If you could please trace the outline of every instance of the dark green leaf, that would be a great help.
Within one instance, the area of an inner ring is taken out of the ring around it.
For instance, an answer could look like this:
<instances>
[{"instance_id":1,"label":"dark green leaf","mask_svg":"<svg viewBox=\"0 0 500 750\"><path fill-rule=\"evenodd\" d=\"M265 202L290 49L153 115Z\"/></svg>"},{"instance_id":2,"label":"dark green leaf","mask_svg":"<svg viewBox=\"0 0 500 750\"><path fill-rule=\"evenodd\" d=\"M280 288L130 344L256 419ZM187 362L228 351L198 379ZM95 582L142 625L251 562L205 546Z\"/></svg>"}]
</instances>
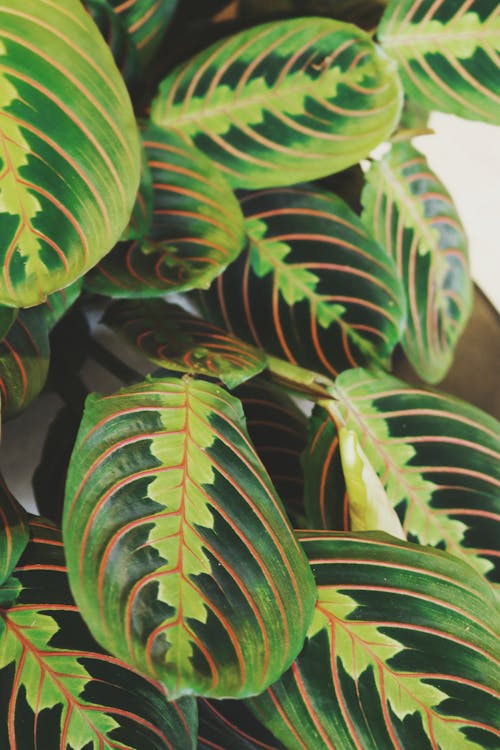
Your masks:
<instances>
[{"instance_id":1,"label":"dark green leaf","mask_svg":"<svg viewBox=\"0 0 500 750\"><path fill-rule=\"evenodd\" d=\"M0 585L4 582L10 575L28 542L29 534L27 520L24 510L10 492L2 476L0 474Z\"/></svg>"},{"instance_id":2,"label":"dark green leaf","mask_svg":"<svg viewBox=\"0 0 500 750\"><path fill-rule=\"evenodd\" d=\"M5 629L0 644L1 691L0 696L0 746L12 750L88 750L194 750L196 733L196 704L193 698L185 698L177 704L168 703L160 685L137 674L124 663L102 651L92 639L74 604L69 590L60 532L44 520L34 520L31 525L32 539L12 576L0 590L0 619ZM13 600L7 607L9 589Z\"/></svg>"},{"instance_id":3,"label":"dark green leaf","mask_svg":"<svg viewBox=\"0 0 500 750\"><path fill-rule=\"evenodd\" d=\"M303 650L290 669L263 694L245 703L289 750L361 750L401 750L405 748L424 750L495 750L500 736L499 666L500 648L498 611L488 585L466 564L446 553L398 541L388 535L369 533L355 535L327 532L301 532L300 538L314 570L319 592L316 613Z\"/></svg>"},{"instance_id":4,"label":"dark green leaf","mask_svg":"<svg viewBox=\"0 0 500 750\"><path fill-rule=\"evenodd\" d=\"M427 108L455 114L467 118L500 124L500 81L497 56L500 51L500 27L498 21L498 4L495 0L404 0L391 0L387 6L378 31L378 35L384 49L397 60L407 94Z\"/></svg>"},{"instance_id":5,"label":"dark green leaf","mask_svg":"<svg viewBox=\"0 0 500 750\"><path fill-rule=\"evenodd\" d=\"M123 78L129 87L137 81L141 67L138 52L134 42L127 28L122 14L116 12L108 0L83 0L84 4L112 52L115 62Z\"/></svg>"},{"instance_id":6,"label":"dark green leaf","mask_svg":"<svg viewBox=\"0 0 500 750\"><path fill-rule=\"evenodd\" d=\"M47 300L41 308L44 312L48 329L50 332L53 328L72 306L78 298L81 292L82 286L82 279L79 279L74 282L65 288L48 296Z\"/></svg>"},{"instance_id":7,"label":"dark green leaf","mask_svg":"<svg viewBox=\"0 0 500 750\"><path fill-rule=\"evenodd\" d=\"M11 307L0 305L0 341L4 339L10 329L16 318L18 313L18 309Z\"/></svg>"},{"instance_id":8,"label":"dark green leaf","mask_svg":"<svg viewBox=\"0 0 500 750\"><path fill-rule=\"evenodd\" d=\"M250 246L216 281L206 296L207 303L230 330L268 352L291 362L331 376L359 361L385 365L402 332L404 313L403 291L392 259L371 239L359 218L336 196L311 186L263 191L245 196L242 202Z\"/></svg>"},{"instance_id":9,"label":"dark green leaf","mask_svg":"<svg viewBox=\"0 0 500 750\"><path fill-rule=\"evenodd\" d=\"M108 0L123 21L138 51L140 59L144 63L148 62L159 46L176 8L178 0Z\"/></svg>"},{"instance_id":10,"label":"dark green leaf","mask_svg":"<svg viewBox=\"0 0 500 750\"><path fill-rule=\"evenodd\" d=\"M374 44L368 35L353 25L322 18L301 18L269 23L243 31L213 45L176 69L163 81L151 112L152 121L163 127L177 129L210 157L235 187L257 188L291 184L339 171L359 161L391 133L398 120L402 99L400 83L393 63Z\"/></svg>"},{"instance_id":11,"label":"dark green leaf","mask_svg":"<svg viewBox=\"0 0 500 750\"><path fill-rule=\"evenodd\" d=\"M231 700L212 701L205 699L198 699L199 730L198 739L198 750L287 750L261 723L256 721L255 717L248 709L243 701Z\"/></svg>"},{"instance_id":12,"label":"dark green leaf","mask_svg":"<svg viewBox=\"0 0 500 750\"><path fill-rule=\"evenodd\" d=\"M394 260L406 291L408 325L402 341L404 351L419 375L428 382L435 383L443 378L451 364L455 345L469 317L472 300L472 287L469 271L466 236L450 195L428 166L425 157L408 143L398 143L380 162L373 162L366 176L367 184L362 196L364 208L363 218L377 240Z\"/></svg>"},{"instance_id":13,"label":"dark green leaf","mask_svg":"<svg viewBox=\"0 0 500 750\"><path fill-rule=\"evenodd\" d=\"M107 397L89 397L69 469L63 521L65 545L72 591L95 638L108 650L165 685L171 698L191 692L216 697L250 695L262 691L288 667L299 651L314 607L315 590L310 570L285 516L285 512L248 438L240 403L217 385L185 378L151 379Z\"/></svg>"},{"instance_id":14,"label":"dark green leaf","mask_svg":"<svg viewBox=\"0 0 500 750\"><path fill-rule=\"evenodd\" d=\"M102 321L140 351L151 361L163 368L194 374L202 374L219 379L231 389L262 371L266 365L266 355L214 325L192 315L177 305L170 304L162 300L142 300L138 301L118 301L111 305L106 312Z\"/></svg>"}]
</instances>

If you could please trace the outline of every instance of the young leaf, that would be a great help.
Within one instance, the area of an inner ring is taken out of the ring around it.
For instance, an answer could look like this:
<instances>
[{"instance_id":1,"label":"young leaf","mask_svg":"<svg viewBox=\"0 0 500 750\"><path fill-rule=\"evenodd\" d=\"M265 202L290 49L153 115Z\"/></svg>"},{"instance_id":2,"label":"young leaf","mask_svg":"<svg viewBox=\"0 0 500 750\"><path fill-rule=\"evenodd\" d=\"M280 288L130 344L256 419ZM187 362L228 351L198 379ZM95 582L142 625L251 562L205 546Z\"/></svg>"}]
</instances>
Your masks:
<instances>
[{"instance_id":1,"label":"young leaf","mask_svg":"<svg viewBox=\"0 0 500 750\"><path fill-rule=\"evenodd\" d=\"M9 419L20 413L41 391L45 383L48 372L50 352L46 314L43 305L33 308L20 310L16 319L5 338L0 343L0 389L3 420Z\"/></svg>"},{"instance_id":2,"label":"young leaf","mask_svg":"<svg viewBox=\"0 0 500 750\"><path fill-rule=\"evenodd\" d=\"M245 196L242 202L250 246L215 283L206 297L208 305L216 310L228 329L266 351L295 364L332 376L358 362L385 365L401 334L404 320L404 295L392 259L369 237L363 224L341 199L318 188L307 186L262 191Z\"/></svg>"},{"instance_id":3,"label":"young leaf","mask_svg":"<svg viewBox=\"0 0 500 750\"><path fill-rule=\"evenodd\" d=\"M22 507L13 496L7 486L2 476L0 474L0 585L8 578L28 543L29 535L26 515Z\"/></svg>"},{"instance_id":4,"label":"young leaf","mask_svg":"<svg viewBox=\"0 0 500 750\"><path fill-rule=\"evenodd\" d=\"M314 608L315 590L312 576L269 479L248 440L240 403L218 386L184 377L149 380L106 397L89 397L69 469L63 521L64 536L71 587L84 617L96 639L109 651L165 685L171 698L190 693L214 697L251 695L262 691L286 669L300 650Z\"/></svg>"},{"instance_id":5,"label":"young leaf","mask_svg":"<svg viewBox=\"0 0 500 750\"><path fill-rule=\"evenodd\" d=\"M91 290L120 297L151 296L196 288L207 288L211 282L242 250L244 240L242 212L234 195L223 176L207 158L178 134L150 126L143 135L148 167L151 175L153 195L152 218L146 237L138 244L120 245L87 276L87 285Z\"/></svg>"},{"instance_id":6,"label":"young leaf","mask_svg":"<svg viewBox=\"0 0 500 750\"><path fill-rule=\"evenodd\" d=\"M324 532L300 532L300 538L314 570L319 592L315 616L302 651L290 669L263 694L245 702L288 750L361 750L392 750L410 748L481 750L497 748L500 734L499 613L487 584L467 564L441 551L402 542L386 535L368 532L358 535Z\"/></svg>"},{"instance_id":7,"label":"young leaf","mask_svg":"<svg viewBox=\"0 0 500 750\"><path fill-rule=\"evenodd\" d=\"M163 368L194 374L202 374L219 379L231 389L262 371L266 365L266 358L264 354L214 325L192 315L179 306L160 300L143 300L139 301L117 301L108 308L103 318L103 322L137 348L151 361Z\"/></svg>"},{"instance_id":8,"label":"young leaf","mask_svg":"<svg viewBox=\"0 0 500 750\"><path fill-rule=\"evenodd\" d=\"M56 528L41 520L31 522L32 539L12 576L0 589L0 621L5 629L0 639L0 670L2 689L0 693L0 746L12 750L37 750L42 747L53 750L98 748L104 750L194 750L197 720L195 699L184 698L176 704L168 702L160 685L137 674L125 664L103 652L92 639L73 601L69 590L60 533Z\"/></svg>"},{"instance_id":9,"label":"young leaf","mask_svg":"<svg viewBox=\"0 0 500 750\"><path fill-rule=\"evenodd\" d=\"M257 188L285 185L326 175L356 163L391 133L398 120L402 99L400 84L394 65L373 43L367 34L350 24L319 18L301 18L264 24L241 32L213 45L176 69L163 81L151 112L152 121L163 127L179 130L212 159L235 187Z\"/></svg>"},{"instance_id":10,"label":"young leaf","mask_svg":"<svg viewBox=\"0 0 500 750\"><path fill-rule=\"evenodd\" d=\"M368 458L382 480L388 495L402 521L405 534L424 545L438 546L463 559L493 581L499 581L500 499L500 432L498 422L475 407L446 394L423 390L408 385L391 376L359 369L342 373L336 381L338 419L349 429L355 431Z\"/></svg>"},{"instance_id":11,"label":"young leaf","mask_svg":"<svg viewBox=\"0 0 500 750\"><path fill-rule=\"evenodd\" d=\"M17 0L5 0L0 9L0 137L0 220L2 241L0 257L0 303L18 307L35 305L79 276L113 247L128 220L139 178L139 156L137 132L131 104L122 79L99 32L78 0L66 0L64 4L41 0L25 0L21 7Z\"/></svg>"},{"instance_id":12,"label":"young leaf","mask_svg":"<svg viewBox=\"0 0 500 750\"><path fill-rule=\"evenodd\" d=\"M383 47L398 62L405 89L410 97L415 99L428 109L452 113L467 118L500 124L500 83L496 56L500 50L500 29L497 3L493 0L419 0L392 0L388 3L378 31L378 36Z\"/></svg>"},{"instance_id":13,"label":"young leaf","mask_svg":"<svg viewBox=\"0 0 500 750\"><path fill-rule=\"evenodd\" d=\"M373 162L366 176L367 184L362 196L364 208L363 218L377 240L394 259L406 290L408 325L402 341L406 355L419 375L428 382L435 383L443 378L451 364L455 345L468 319L472 303L472 287L469 272L466 237L452 200L443 185L428 167L425 157L408 143L394 144L388 155L378 162Z\"/></svg>"},{"instance_id":14,"label":"young leaf","mask_svg":"<svg viewBox=\"0 0 500 750\"><path fill-rule=\"evenodd\" d=\"M198 750L242 750L287 750L261 723L256 721L255 717L248 709L243 701L231 700L212 701L199 698L198 703L199 729L198 736Z\"/></svg>"}]
</instances>

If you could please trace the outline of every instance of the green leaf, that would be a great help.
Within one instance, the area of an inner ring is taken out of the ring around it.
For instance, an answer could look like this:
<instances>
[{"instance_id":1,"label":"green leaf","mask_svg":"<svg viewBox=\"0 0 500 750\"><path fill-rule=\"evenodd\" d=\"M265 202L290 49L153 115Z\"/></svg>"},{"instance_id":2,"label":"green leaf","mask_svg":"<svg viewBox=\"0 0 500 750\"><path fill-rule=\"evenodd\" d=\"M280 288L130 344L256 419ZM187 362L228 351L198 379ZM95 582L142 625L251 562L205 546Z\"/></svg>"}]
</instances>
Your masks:
<instances>
[{"instance_id":1,"label":"green leaf","mask_svg":"<svg viewBox=\"0 0 500 750\"><path fill-rule=\"evenodd\" d=\"M80 295L82 288L83 279L78 279L67 287L49 295L42 308L44 312L49 332L55 326L73 305Z\"/></svg>"},{"instance_id":2,"label":"green leaf","mask_svg":"<svg viewBox=\"0 0 500 750\"><path fill-rule=\"evenodd\" d=\"M199 732L198 737L198 750L252 750L287 750L261 723L257 722L254 715L250 712L243 701L231 700L225 700L212 701L205 699L198 699Z\"/></svg>"},{"instance_id":3,"label":"green leaf","mask_svg":"<svg viewBox=\"0 0 500 750\"><path fill-rule=\"evenodd\" d=\"M442 380L452 362L454 348L470 314L472 302L472 287L469 271L466 236L452 200L444 186L428 167L425 157L408 143L394 144L388 155L378 162L373 162L366 176L367 184L362 196L364 207L363 218L377 240L394 259L406 290L408 326L402 341L405 353L420 377L432 383Z\"/></svg>"},{"instance_id":4,"label":"green leaf","mask_svg":"<svg viewBox=\"0 0 500 750\"><path fill-rule=\"evenodd\" d=\"M245 196L242 202L250 244L248 249L218 278L205 298L208 306L228 329L267 352L299 365L331 376L357 363L385 364L401 334L404 320L404 296L393 261L368 235L363 224L341 199L318 188L307 186L263 191Z\"/></svg>"},{"instance_id":5,"label":"green leaf","mask_svg":"<svg viewBox=\"0 0 500 750\"><path fill-rule=\"evenodd\" d=\"M343 472L345 477L349 501L350 529L355 532L359 531L376 530L385 532L401 539L406 540L400 521L388 498L383 486L361 447L360 442L355 432L342 427L339 432L339 440Z\"/></svg>"},{"instance_id":6,"label":"green leaf","mask_svg":"<svg viewBox=\"0 0 500 750\"><path fill-rule=\"evenodd\" d=\"M467 118L500 124L500 83L496 56L500 50L500 22L496 0L441 0L437 3L432 0L391 0L388 4L378 30L378 36L385 51L398 62L405 89L410 96L427 108L451 113Z\"/></svg>"},{"instance_id":7,"label":"green leaf","mask_svg":"<svg viewBox=\"0 0 500 750\"><path fill-rule=\"evenodd\" d=\"M275 0L271 3L265 0L240 0L241 13L244 19L248 19L254 22L279 17L316 16L324 16L352 23L368 31L377 26L386 4L383 0Z\"/></svg>"},{"instance_id":8,"label":"green leaf","mask_svg":"<svg viewBox=\"0 0 500 750\"><path fill-rule=\"evenodd\" d=\"M18 307L37 305L49 294L67 285L95 263L114 246L128 220L139 180L139 156L136 126L128 94L109 51L92 21L78 0L66 0L64 5L43 0L26 0L21 7L16 0L6 0L0 10L0 213L0 267L0 303Z\"/></svg>"},{"instance_id":9,"label":"green leaf","mask_svg":"<svg viewBox=\"0 0 500 750\"><path fill-rule=\"evenodd\" d=\"M32 539L11 578L0 590L0 620L5 629L0 642L0 670L2 688L0 702L0 746L12 750L35 750L39 748L85 750L92 748L104 750L195 750L197 715L195 699L185 698L177 704L169 703L160 685L137 674L124 663L102 651L92 639L73 601L69 590L60 532L46 521L34 520L31 524ZM8 590L13 600L8 606Z\"/></svg>"},{"instance_id":10,"label":"green leaf","mask_svg":"<svg viewBox=\"0 0 500 750\"><path fill-rule=\"evenodd\" d=\"M139 83L139 75L141 68L138 52L134 42L127 28L122 14L116 13L108 0L82 0L85 6L101 33L111 51L117 67L128 86Z\"/></svg>"},{"instance_id":11,"label":"green leaf","mask_svg":"<svg viewBox=\"0 0 500 750\"><path fill-rule=\"evenodd\" d=\"M17 415L26 408L31 401L40 393L45 383L48 372L50 352L45 305L32 308L20 310L16 319L5 338L0 343L0 389L3 420L9 419Z\"/></svg>"},{"instance_id":12,"label":"green leaf","mask_svg":"<svg viewBox=\"0 0 500 750\"><path fill-rule=\"evenodd\" d=\"M217 168L200 152L180 135L151 126L143 135L153 192L152 220L146 236L139 244L120 245L87 276L87 286L93 291L116 297L145 297L197 288L207 288L215 277L223 271L242 249L244 240L242 213L234 194Z\"/></svg>"},{"instance_id":13,"label":"green leaf","mask_svg":"<svg viewBox=\"0 0 500 750\"><path fill-rule=\"evenodd\" d=\"M314 608L315 591L312 576L269 479L248 439L240 403L218 386L184 377L149 380L106 397L89 397L69 469L63 521L64 536L71 587L85 619L97 640L109 651L165 685L170 698L191 693L214 697L247 696L262 691L288 667L300 650Z\"/></svg>"},{"instance_id":14,"label":"green leaf","mask_svg":"<svg viewBox=\"0 0 500 750\"><path fill-rule=\"evenodd\" d=\"M394 750L398 748L482 750L497 748L500 734L499 687L499 616L488 586L467 564L441 551L402 542L386 535L367 532L361 535L326 532L300 532L300 538L315 573L318 589L316 612L303 650L290 669L262 695L245 702L288 750L319 750L337 748L344 750Z\"/></svg>"},{"instance_id":15,"label":"green leaf","mask_svg":"<svg viewBox=\"0 0 500 750\"><path fill-rule=\"evenodd\" d=\"M407 537L422 544L440 547L465 560L492 581L499 581L500 499L500 429L496 420L467 403L446 394L416 388L388 375L372 373L359 369L345 372L336 380L336 389L339 400L334 408L338 421L357 434L367 457L381 478L389 498L398 512Z\"/></svg>"},{"instance_id":16,"label":"green leaf","mask_svg":"<svg viewBox=\"0 0 500 750\"><path fill-rule=\"evenodd\" d=\"M11 307L0 305L0 341L3 340L12 326L16 318L18 313L18 309Z\"/></svg>"},{"instance_id":17,"label":"green leaf","mask_svg":"<svg viewBox=\"0 0 500 750\"><path fill-rule=\"evenodd\" d=\"M147 63L160 45L164 34L176 9L178 0L126 0L107 0L122 20L133 40L142 62Z\"/></svg>"},{"instance_id":18,"label":"green leaf","mask_svg":"<svg viewBox=\"0 0 500 750\"><path fill-rule=\"evenodd\" d=\"M13 496L7 486L2 476L0 474L0 585L9 577L18 561L28 542L29 536L26 515L22 507Z\"/></svg>"},{"instance_id":19,"label":"green leaf","mask_svg":"<svg viewBox=\"0 0 500 750\"><path fill-rule=\"evenodd\" d=\"M246 383L236 389L235 394L242 402L248 433L258 455L267 470L276 489L294 526L301 528L304 522L303 477L300 461L300 456L306 445L307 439L307 421L305 415L292 399L283 390L259 378Z\"/></svg>"},{"instance_id":20,"label":"green leaf","mask_svg":"<svg viewBox=\"0 0 500 750\"><path fill-rule=\"evenodd\" d=\"M398 120L402 99L400 84L394 65L363 31L349 24L322 18L300 18L264 24L236 34L211 46L173 71L162 83L151 111L152 121L163 127L177 129L210 157L235 187L257 188L291 184L323 176L354 164L390 135Z\"/></svg>"},{"instance_id":21,"label":"green leaf","mask_svg":"<svg viewBox=\"0 0 500 750\"><path fill-rule=\"evenodd\" d=\"M139 301L117 301L108 308L102 321L155 364L167 369L217 378L231 389L262 371L266 366L265 355L214 325L192 315L181 307L161 300L143 300Z\"/></svg>"}]
</instances>

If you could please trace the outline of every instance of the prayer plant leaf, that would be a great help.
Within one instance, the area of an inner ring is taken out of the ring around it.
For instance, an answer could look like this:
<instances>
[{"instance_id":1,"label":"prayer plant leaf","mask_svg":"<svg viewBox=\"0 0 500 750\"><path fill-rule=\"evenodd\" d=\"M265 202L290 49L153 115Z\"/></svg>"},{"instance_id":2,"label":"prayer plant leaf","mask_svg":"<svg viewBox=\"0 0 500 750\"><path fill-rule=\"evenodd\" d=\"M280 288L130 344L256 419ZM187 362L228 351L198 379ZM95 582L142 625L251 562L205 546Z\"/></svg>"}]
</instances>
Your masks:
<instances>
[{"instance_id":1,"label":"prayer plant leaf","mask_svg":"<svg viewBox=\"0 0 500 750\"><path fill-rule=\"evenodd\" d=\"M420 377L433 384L443 378L452 362L455 345L468 319L472 304L472 285L469 273L467 240L451 197L443 185L430 169L424 156L408 143L394 144L389 153L378 162L373 162L366 176L367 184L362 196L364 207L363 218L375 238L394 259L406 291L408 324L401 343L406 355Z\"/></svg>"},{"instance_id":2,"label":"prayer plant leaf","mask_svg":"<svg viewBox=\"0 0 500 750\"><path fill-rule=\"evenodd\" d=\"M136 673L126 664L102 651L91 637L72 599L68 584L60 531L47 522L39 519L31 522L31 540L11 577L0 589L0 621L4 629L0 642L0 746L12 750L36 750L43 747L52 750L160 750L194 750L196 746L197 710L194 698L184 698L177 703L168 703L162 686Z\"/></svg>"},{"instance_id":3,"label":"prayer plant leaf","mask_svg":"<svg viewBox=\"0 0 500 750\"><path fill-rule=\"evenodd\" d=\"M247 437L241 404L219 386L185 377L148 380L108 396L89 396L69 469L63 521L64 536L71 587L83 616L97 640L112 653L165 685L170 698L192 693L215 697L242 697L261 692L287 668L299 652L313 612L316 591L311 573L270 480Z\"/></svg>"},{"instance_id":4,"label":"prayer plant leaf","mask_svg":"<svg viewBox=\"0 0 500 750\"><path fill-rule=\"evenodd\" d=\"M2 416L3 420L12 418L25 409L44 387L48 372L50 355L48 322L46 316L45 304L30 309L21 309L6 336L0 343L0 387Z\"/></svg>"},{"instance_id":5,"label":"prayer plant leaf","mask_svg":"<svg viewBox=\"0 0 500 750\"><path fill-rule=\"evenodd\" d=\"M134 42L124 22L123 16L116 12L108 0L83 0L84 4L101 33L111 51L116 64L123 78L129 87L137 82L141 69L138 52Z\"/></svg>"},{"instance_id":6,"label":"prayer plant leaf","mask_svg":"<svg viewBox=\"0 0 500 750\"><path fill-rule=\"evenodd\" d=\"M124 300L113 303L107 310L102 321L155 364L167 369L217 378L231 389L262 371L266 366L266 358L263 353L220 328L189 313L181 307L161 300Z\"/></svg>"},{"instance_id":7,"label":"prayer plant leaf","mask_svg":"<svg viewBox=\"0 0 500 750\"><path fill-rule=\"evenodd\" d=\"M358 363L387 364L391 353L401 334L404 321L404 294L393 262L379 245L370 238L363 223L341 199L314 186L303 186L270 190L247 194L242 201L250 245L203 296L208 307L228 329L267 352L290 362L331 376Z\"/></svg>"},{"instance_id":8,"label":"prayer plant leaf","mask_svg":"<svg viewBox=\"0 0 500 750\"><path fill-rule=\"evenodd\" d=\"M258 455L266 468L291 520L294 527L303 528L304 510L304 499L303 475L300 463L300 456L307 443L307 420L303 412L284 390L258 378L243 384L236 389L235 395L242 401L248 433Z\"/></svg>"},{"instance_id":9,"label":"prayer plant leaf","mask_svg":"<svg viewBox=\"0 0 500 750\"><path fill-rule=\"evenodd\" d=\"M18 313L18 309L16 308L0 305L0 341L4 339L10 329L16 318Z\"/></svg>"},{"instance_id":10,"label":"prayer plant leaf","mask_svg":"<svg viewBox=\"0 0 500 750\"><path fill-rule=\"evenodd\" d=\"M87 276L87 285L91 290L117 297L146 297L198 288L207 288L211 282L240 252L244 244L243 216L237 200L225 179L210 160L177 133L150 126L143 135L147 164L152 180L152 212L151 223L145 237L139 242L121 243Z\"/></svg>"},{"instance_id":11,"label":"prayer plant leaf","mask_svg":"<svg viewBox=\"0 0 500 750\"><path fill-rule=\"evenodd\" d=\"M336 391L339 399L334 408L338 421L357 434L368 459L382 480L388 496L400 516L405 534L413 541L442 548L466 561L493 582L500 581L500 429L496 420L475 407L447 394L418 389L388 375L358 369L342 373L336 381Z\"/></svg>"},{"instance_id":12,"label":"prayer plant leaf","mask_svg":"<svg viewBox=\"0 0 500 750\"><path fill-rule=\"evenodd\" d=\"M137 130L129 97L109 50L82 4L76 0L55 3L50 0L5 0L0 9L0 303L18 307L31 306L43 302L48 294L65 286L92 266L114 246L129 218L139 179L139 154Z\"/></svg>"},{"instance_id":13,"label":"prayer plant leaf","mask_svg":"<svg viewBox=\"0 0 500 750\"><path fill-rule=\"evenodd\" d=\"M135 45L142 63L147 63L160 45L165 32L176 9L178 0L107 0L123 22Z\"/></svg>"},{"instance_id":14,"label":"prayer plant leaf","mask_svg":"<svg viewBox=\"0 0 500 750\"><path fill-rule=\"evenodd\" d=\"M323 176L354 164L390 135L399 117L402 95L395 64L372 41L369 35L353 25L322 18L309 17L273 22L251 28L214 44L177 68L161 83L158 96L152 105L151 118L158 125L179 130L212 159L234 187L256 188L286 185Z\"/></svg>"},{"instance_id":15,"label":"prayer plant leaf","mask_svg":"<svg viewBox=\"0 0 500 750\"><path fill-rule=\"evenodd\" d=\"M378 31L378 37L385 51L397 61L407 94L428 109L451 113L466 118L500 124L500 83L497 58L500 51L500 23L497 0L392 0L388 3Z\"/></svg>"},{"instance_id":16,"label":"prayer plant leaf","mask_svg":"<svg viewBox=\"0 0 500 750\"><path fill-rule=\"evenodd\" d=\"M26 515L22 507L13 496L7 486L2 476L0 474L0 585L9 577L18 561L28 542L29 537L28 526Z\"/></svg>"},{"instance_id":17,"label":"prayer plant leaf","mask_svg":"<svg viewBox=\"0 0 500 750\"><path fill-rule=\"evenodd\" d=\"M45 318L49 331L55 326L73 305L80 295L82 288L83 280L78 278L75 282L57 292L55 292L49 296L41 308L44 312Z\"/></svg>"},{"instance_id":18,"label":"prayer plant leaf","mask_svg":"<svg viewBox=\"0 0 500 750\"><path fill-rule=\"evenodd\" d=\"M285 746L280 743L261 723L256 721L255 717L248 709L243 701L235 700L223 700L215 701L199 698L198 703L199 729L198 736L198 750L286 750Z\"/></svg>"},{"instance_id":19,"label":"prayer plant leaf","mask_svg":"<svg viewBox=\"0 0 500 750\"><path fill-rule=\"evenodd\" d=\"M404 748L475 750L495 750L500 736L499 614L490 589L481 577L462 561L441 551L402 542L384 534L367 532L357 535L328 532L299 532L316 577L318 598L315 615L302 652L289 670L263 694L245 702L288 750L332 750L400 750Z\"/></svg>"}]
</instances>

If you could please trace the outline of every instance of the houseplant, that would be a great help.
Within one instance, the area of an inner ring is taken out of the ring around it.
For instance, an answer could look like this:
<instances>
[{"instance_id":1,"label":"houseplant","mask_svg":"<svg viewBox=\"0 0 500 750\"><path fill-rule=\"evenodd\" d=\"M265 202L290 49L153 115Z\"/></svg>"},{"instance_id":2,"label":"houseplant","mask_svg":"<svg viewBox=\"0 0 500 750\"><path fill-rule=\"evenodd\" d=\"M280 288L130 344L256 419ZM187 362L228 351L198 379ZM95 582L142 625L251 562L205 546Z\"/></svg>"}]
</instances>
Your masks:
<instances>
[{"instance_id":1,"label":"houseplant","mask_svg":"<svg viewBox=\"0 0 500 750\"><path fill-rule=\"evenodd\" d=\"M189 2L80 2L8 1L0 7L2 306L1 383L4 418L15 417L48 383L67 403L49 430L44 466L51 465L52 505L41 466L37 483L45 518L28 518L6 487L2 489L0 662L2 747L121 748L482 748L498 746L498 612L496 600L498 545L498 425L487 413L442 392L408 385L390 374L391 356L399 341L416 372L433 385L444 376L471 307L465 235L447 190L411 143L433 108L495 123L494 6L489 2L285 3L241 2L226 19L224 2L201 11ZM146 379L97 343L87 323L97 308L113 334L136 348L155 372ZM80 368L88 353L120 376L124 386L112 393L87 395ZM356 165L384 140L391 147L363 173ZM314 407L309 418L292 397L298 395Z\"/></svg>"}]
</instances>

